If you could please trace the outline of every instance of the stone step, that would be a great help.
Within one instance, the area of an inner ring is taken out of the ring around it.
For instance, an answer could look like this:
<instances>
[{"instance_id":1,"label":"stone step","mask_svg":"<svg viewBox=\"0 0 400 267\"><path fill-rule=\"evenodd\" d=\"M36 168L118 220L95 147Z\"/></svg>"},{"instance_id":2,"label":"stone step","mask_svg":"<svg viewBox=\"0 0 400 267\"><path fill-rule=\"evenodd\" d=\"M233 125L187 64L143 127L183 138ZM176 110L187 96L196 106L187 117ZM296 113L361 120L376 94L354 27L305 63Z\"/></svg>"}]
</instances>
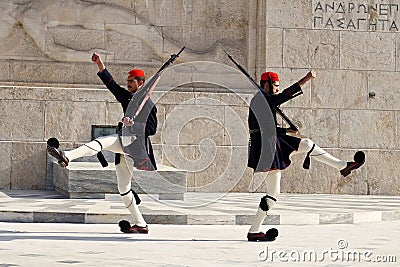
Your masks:
<instances>
[{"instance_id":1,"label":"stone step","mask_svg":"<svg viewBox=\"0 0 400 267\"><path fill-rule=\"evenodd\" d=\"M67 168L62 168L56 163L52 162L52 167L53 183L55 190L70 198L104 198L106 194L118 194L117 180L116 177L115 164L111 163L104 169L99 162L88 161L78 162L71 162ZM157 194L160 199L179 200L183 200L184 194L187 190L187 171L159 164L156 171L146 171L132 170L132 188L135 192L143 194Z\"/></svg>"}]
</instances>

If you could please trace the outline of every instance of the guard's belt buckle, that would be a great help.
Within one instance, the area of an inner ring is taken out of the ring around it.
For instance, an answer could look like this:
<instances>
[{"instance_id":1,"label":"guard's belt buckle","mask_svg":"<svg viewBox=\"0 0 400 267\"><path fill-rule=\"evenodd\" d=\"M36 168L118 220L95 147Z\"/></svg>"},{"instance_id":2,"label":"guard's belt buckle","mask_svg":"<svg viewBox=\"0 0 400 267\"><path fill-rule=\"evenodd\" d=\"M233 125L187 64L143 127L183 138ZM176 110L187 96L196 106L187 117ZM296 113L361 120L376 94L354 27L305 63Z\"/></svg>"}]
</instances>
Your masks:
<instances>
[{"instance_id":1,"label":"guard's belt buckle","mask_svg":"<svg viewBox=\"0 0 400 267\"><path fill-rule=\"evenodd\" d=\"M260 132L260 129L250 129L249 132L251 134L257 133Z\"/></svg>"}]
</instances>

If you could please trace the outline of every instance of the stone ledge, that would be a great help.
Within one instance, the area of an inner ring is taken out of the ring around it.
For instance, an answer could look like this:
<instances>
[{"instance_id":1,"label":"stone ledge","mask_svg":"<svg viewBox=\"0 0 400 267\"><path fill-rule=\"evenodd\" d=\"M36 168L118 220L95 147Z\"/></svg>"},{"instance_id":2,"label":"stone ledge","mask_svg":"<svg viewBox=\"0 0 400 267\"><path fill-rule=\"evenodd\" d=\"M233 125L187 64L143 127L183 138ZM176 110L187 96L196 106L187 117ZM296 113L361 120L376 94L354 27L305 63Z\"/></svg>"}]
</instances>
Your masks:
<instances>
[{"instance_id":1,"label":"stone ledge","mask_svg":"<svg viewBox=\"0 0 400 267\"><path fill-rule=\"evenodd\" d=\"M67 168L61 168L58 164L53 162L53 183L55 190L70 198L104 198L106 194L118 194L118 189L115 168L115 163L110 163L105 169L97 162L71 162ZM158 165L158 171L146 171L132 170L132 189L136 192L142 194L158 194L160 199L182 200L187 187L187 171L163 165Z\"/></svg>"}]
</instances>

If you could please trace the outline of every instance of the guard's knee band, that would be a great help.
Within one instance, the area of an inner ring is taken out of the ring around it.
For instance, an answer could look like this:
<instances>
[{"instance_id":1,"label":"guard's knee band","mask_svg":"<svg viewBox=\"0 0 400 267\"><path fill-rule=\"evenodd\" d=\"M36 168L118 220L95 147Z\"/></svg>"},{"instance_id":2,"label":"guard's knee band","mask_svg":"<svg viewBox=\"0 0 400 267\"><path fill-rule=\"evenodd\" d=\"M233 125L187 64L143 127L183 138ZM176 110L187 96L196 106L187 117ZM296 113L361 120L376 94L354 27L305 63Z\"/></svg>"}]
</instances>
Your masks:
<instances>
[{"instance_id":1,"label":"guard's knee band","mask_svg":"<svg viewBox=\"0 0 400 267\"><path fill-rule=\"evenodd\" d=\"M122 154L116 153L115 154L115 165L121 164L120 163L121 159L120 161L121 155Z\"/></svg>"},{"instance_id":2,"label":"guard's knee band","mask_svg":"<svg viewBox=\"0 0 400 267\"><path fill-rule=\"evenodd\" d=\"M315 144L313 144L311 149L308 151L305 159L303 163L303 168L305 169L309 169L310 165L310 155L314 149L315 148Z\"/></svg>"},{"instance_id":3,"label":"guard's knee band","mask_svg":"<svg viewBox=\"0 0 400 267\"><path fill-rule=\"evenodd\" d=\"M308 151L313 148L314 143L311 139L307 138L303 138L301 141L303 145L304 146L305 146Z\"/></svg>"},{"instance_id":4,"label":"guard's knee band","mask_svg":"<svg viewBox=\"0 0 400 267\"><path fill-rule=\"evenodd\" d=\"M141 200L135 191L133 191L133 189L132 189L127 192L119 194L121 195L121 197L128 195L131 191L133 195L137 206L138 205L141 203ZM127 207L128 208L130 205Z\"/></svg>"},{"instance_id":5,"label":"guard's knee band","mask_svg":"<svg viewBox=\"0 0 400 267\"><path fill-rule=\"evenodd\" d=\"M263 197L262 197L259 205L262 210L264 211L268 211L272 206L272 204L273 204L277 201L276 198L275 198L271 196L267 195Z\"/></svg>"}]
</instances>

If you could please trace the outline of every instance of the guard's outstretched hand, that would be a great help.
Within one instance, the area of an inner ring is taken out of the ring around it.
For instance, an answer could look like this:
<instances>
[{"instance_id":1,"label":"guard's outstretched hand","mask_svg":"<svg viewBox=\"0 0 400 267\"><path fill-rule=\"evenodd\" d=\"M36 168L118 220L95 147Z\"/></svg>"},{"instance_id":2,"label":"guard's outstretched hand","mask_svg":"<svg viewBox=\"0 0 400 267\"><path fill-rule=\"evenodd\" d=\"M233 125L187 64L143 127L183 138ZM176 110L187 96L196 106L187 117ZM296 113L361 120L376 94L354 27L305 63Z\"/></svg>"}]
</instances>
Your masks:
<instances>
[{"instance_id":1,"label":"guard's outstretched hand","mask_svg":"<svg viewBox=\"0 0 400 267\"><path fill-rule=\"evenodd\" d=\"M308 72L310 73L306 74L308 75L306 76L310 79L312 79L316 77L316 70L312 70Z\"/></svg>"},{"instance_id":2,"label":"guard's outstretched hand","mask_svg":"<svg viewBox=\"0 0 400 267\"><path fill-rule=\"evenodd\" d=\"M98 64L102 62L100 55L96 53L93 53L92 58L91 56L91 60L95 63Z\"/></svg>"},{"instance_id":3,"label":"guard's outstretched hand","mask_svg":"<svg viewBox=\"0 0 400 267\"><path fill-rule=\"evenodd\" d=\"M94 52L91 58L92 61L97 64L98 67L100 72L102 72L105 68L104 64L99 54L95 53Z\"/></svg>"}]
</instances>

